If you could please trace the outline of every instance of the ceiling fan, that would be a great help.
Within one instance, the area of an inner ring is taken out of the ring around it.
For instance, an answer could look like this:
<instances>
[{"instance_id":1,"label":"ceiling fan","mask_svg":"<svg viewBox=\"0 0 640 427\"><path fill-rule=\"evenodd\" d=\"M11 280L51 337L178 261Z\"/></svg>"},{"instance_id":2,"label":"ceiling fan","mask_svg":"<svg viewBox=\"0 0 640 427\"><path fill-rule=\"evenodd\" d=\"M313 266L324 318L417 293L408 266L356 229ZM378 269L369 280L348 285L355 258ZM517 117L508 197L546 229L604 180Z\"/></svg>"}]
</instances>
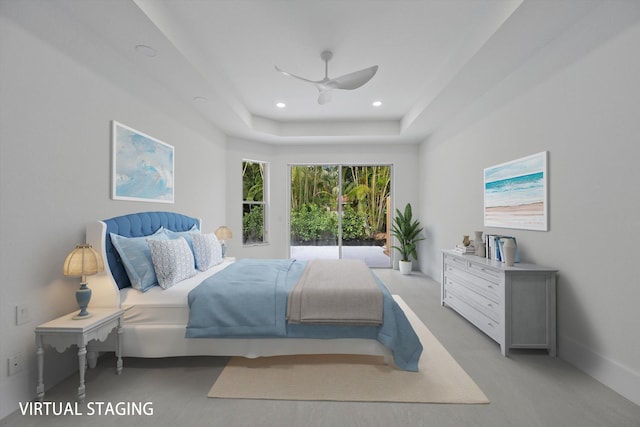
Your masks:
<instances>
[{"instance_id":1,"label":"ceiling fan","mask_svg":"<svg viewBox=\"0 0 640 427\"><path fill-rule=\"evenodd\" d=\"M314 81L292 74L283 70L276 66L275 69L282 74L310 83L314 84L320 93L318 99L318 104L325 104L331 100L331 91L334 89L353 90L362 86L366 83L376 74L378 67L377 65L357 71L335 78L328 78L328 63L333 56L333 52L326 50L321 53L321 58L325 63L325 76L322 80Z\"/></svg>"}]
</instances>

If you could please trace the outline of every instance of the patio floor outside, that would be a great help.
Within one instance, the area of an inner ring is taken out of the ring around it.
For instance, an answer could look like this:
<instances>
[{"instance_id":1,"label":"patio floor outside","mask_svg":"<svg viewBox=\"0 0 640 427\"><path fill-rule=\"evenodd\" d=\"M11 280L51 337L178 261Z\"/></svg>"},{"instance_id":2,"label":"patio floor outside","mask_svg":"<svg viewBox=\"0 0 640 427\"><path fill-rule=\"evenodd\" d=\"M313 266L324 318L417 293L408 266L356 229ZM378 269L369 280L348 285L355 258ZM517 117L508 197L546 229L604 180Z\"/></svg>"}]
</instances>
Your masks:
<instances>
[{"instance_id":1,"label":"patio floor outside","mask_svg":"<svg viewBox=\"0 0 640 427\"><path fill-rule=\"evenodd\" d=\"M362 259L370 267L386 268L391 266L390 257L384 253L384 247L380 246L342 246L342 255L343 259ZM338 246L291 246L291 258L300 260L323 259L337 259L339 255L339 251Z\"/></svg>"}]
</instances>

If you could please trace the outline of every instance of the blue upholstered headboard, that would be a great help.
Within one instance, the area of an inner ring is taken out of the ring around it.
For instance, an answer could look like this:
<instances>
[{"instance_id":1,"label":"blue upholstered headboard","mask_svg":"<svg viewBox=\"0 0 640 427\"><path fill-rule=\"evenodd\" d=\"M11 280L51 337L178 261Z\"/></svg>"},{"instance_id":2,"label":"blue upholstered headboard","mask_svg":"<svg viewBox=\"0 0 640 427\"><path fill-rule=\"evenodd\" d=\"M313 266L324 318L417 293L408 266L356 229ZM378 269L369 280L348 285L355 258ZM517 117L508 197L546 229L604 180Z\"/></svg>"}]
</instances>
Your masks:
<instances>
[{"instance_id":1,"label":"blue upholstered headboard","mask_svg":"<svg viewBox=\"0 0 640 427\"><path fill-rule=\"evenodd\" d=\"M200 230L200 221L199 219L171 212L143 212L110 218L102 221L106 224L106 229L105 248L107 260L113 277L117 284L119 289L130 287L131 284L118 253L112 244L109 232L127 237L140 237L150 235L162 227L175 231L188 231L195 225Z\"/></svg>"}]
</instances>

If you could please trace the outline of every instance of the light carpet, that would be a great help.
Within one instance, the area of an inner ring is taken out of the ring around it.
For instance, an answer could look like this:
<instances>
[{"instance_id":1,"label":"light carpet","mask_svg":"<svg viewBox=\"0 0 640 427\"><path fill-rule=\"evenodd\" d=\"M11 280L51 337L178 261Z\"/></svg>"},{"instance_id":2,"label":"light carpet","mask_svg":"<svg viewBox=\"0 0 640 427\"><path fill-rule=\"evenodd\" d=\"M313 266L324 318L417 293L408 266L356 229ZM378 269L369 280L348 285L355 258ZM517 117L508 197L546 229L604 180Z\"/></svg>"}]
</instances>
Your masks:
<instances>
[{"instance_id":1,"label":"light carpet","mask_svg":"<svg viewBox=\"0 0 640 427\"><path fill-rule=\"evenodd\" d=\"M393 402L479 404L489 403L488 398L400 297L394 297L410 321L424 348L419 364L419 372L402 371L391 365L385 365L382 357L349 355L310 355L265 357L254 359L232 357L208 393L208 397L227 398L291 400Z\"/></svg>"}]
</instances>

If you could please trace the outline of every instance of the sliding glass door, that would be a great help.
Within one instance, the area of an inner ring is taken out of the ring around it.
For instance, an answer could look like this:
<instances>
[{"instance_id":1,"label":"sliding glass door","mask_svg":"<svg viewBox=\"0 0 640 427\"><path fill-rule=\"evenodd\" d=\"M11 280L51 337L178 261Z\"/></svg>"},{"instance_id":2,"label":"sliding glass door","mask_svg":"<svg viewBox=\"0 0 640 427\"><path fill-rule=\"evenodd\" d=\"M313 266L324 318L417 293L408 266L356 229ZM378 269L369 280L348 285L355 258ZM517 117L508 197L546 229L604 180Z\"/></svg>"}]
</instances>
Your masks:
<instances>
[{"instance_id":1,"label":"sliding glass door","mask_svg":"<svg viewBox=\"0 0 640 427\"><path fill-rule=\"evenodd\" d=\"M291 182L290 237L291 257L299 259L311 259L315 258L328 259L340 259L338 240L339 234L338 198L339 194L339 166L333 165L292 165L291 170Z\"/></svg>"},{"instance_id":2,"label":"sliding glass door","mask_svg":"<svg viewBox=\"0 0 640 427\"><path fill-rule=\"evenodd\" d=\"M391 263L389 254L390 234L391 225L387 226L389 209L391 200L390 192L391 184L391 166L387 165L345 166L341 166L342 174L342 231L341 236L342 258L351 259L363 259L370 267L390 267Z\"/></svg>"},{"instance_id":3,"label":"sliding glass door","mask_svg":"<svg viewBox=\"0 0 640 427\"><path fill-rule=\"evenodd\" d=\"M390 267L389 248L390 236L389 215L391 180L391 165L290 165L290 257L298 259L362 259L371 267Z\"/></svg>"}]
</instances>

